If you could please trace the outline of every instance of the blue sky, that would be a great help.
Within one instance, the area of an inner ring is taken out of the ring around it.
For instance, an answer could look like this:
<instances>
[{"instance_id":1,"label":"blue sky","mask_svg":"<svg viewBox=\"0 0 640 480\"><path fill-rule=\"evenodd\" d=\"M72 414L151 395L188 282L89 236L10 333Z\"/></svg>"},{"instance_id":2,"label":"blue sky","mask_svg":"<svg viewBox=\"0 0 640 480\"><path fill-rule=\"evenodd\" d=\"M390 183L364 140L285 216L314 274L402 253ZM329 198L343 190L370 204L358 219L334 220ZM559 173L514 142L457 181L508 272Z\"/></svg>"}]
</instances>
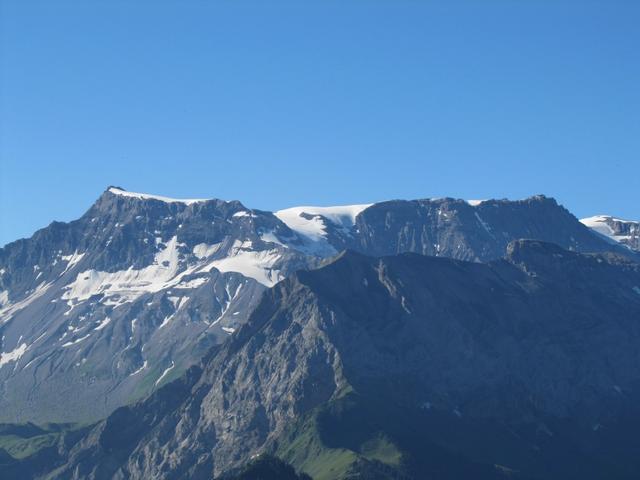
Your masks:
<instances>
[{"instance_id":1,"label":"blue sky","mask_svg":"<svg viewBox=\"0 0 640 480\"><path fill-rule=\"evenodd\" d=\"M640 220L640 2L633 0L380 1L349 0L295 1L64 1L0 0L0 244L25 236L55 220L71 220L81 215L108 185L170 196L239 199L251 208L276 209L296 205L362 203L388 199L450 196L465 198L520 198L541 192L555 197L578 216L606 213Z\"/></svg>"}]
</instances>

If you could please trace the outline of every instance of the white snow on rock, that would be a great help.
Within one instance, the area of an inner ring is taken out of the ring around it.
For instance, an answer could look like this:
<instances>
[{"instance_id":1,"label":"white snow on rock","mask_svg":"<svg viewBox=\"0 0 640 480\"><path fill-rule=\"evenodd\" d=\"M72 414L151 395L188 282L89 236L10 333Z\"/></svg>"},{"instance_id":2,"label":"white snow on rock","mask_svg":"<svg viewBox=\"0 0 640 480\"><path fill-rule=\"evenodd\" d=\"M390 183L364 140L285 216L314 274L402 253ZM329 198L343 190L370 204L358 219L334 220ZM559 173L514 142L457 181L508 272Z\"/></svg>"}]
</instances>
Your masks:
<instances>
[{"instance_id":1,"label":"white snow on rock","mask_svg":"<svg viewBox=\"0 0 640 480\"><path fill-rule=\"evenodd\" d=\"M316 241L322 239L326 234L326 228L325 219L337 226L348 230L354 226L356 217L364 210L373 204L361 204L359 205L354 205L327 207L320 207L306 206L294 207L274 212L274 215L277 217L291 229L306 237ZM305 216L311 216L311 218L305 218Z\"/></svg>"},{"instance_id":2,"label":"white snow on rock","mask_svg":"<svg viewBox=\"0 0 640 480\"><path fill-rule=\"evenodd\" d=\"M257 218L257 215L247 211L238 211L231 216L234 217L242 217Z\"/></svg>"},{"instance_id":3,"label":"white snow on rock","mask_svg":"<svg viewBox=\"0 0 640 480\"><path fill-rule=\"evenodd\" d=\"M162 196L146 194L142 193L131 192L114 187L110 187L108 190L110 193L121 196L134 198L146 200L147 199L151 199L160 201L168 203L182 203L188 205L190 205L195 203L206 202L210 200L206 199L176 199Z\"/></svg>"},{"instance_id":4,"label":"white snow on rock","mask_svg":"<svg viewBox=\"0 0 640 480\"><path fill-rule=\"evenodd\" d=\"M67 342L62 345L64 348L72 346L81 342L88 338L91 335L89 334L86 335L77 339L73 341Z\"/></svg>"},{"instance_id":5,"label":"white snow on rock","mask_svg":"<svg viewBox=\"0 0 640 480\"><path fill-rule=\"evenodd\" d=\"M300 250L320 256L330 255L336 253L335 248L328 243L326 239L328 222L341 229L348 234L355 223L356 218L360 213L373 204L360 204L343 206L325 207L303 206L290 208L274 212L274 215L300 236L307 244Z\"/></svg>"},{"instance_id":6,"label":"white snow on rock","mask_svg":"<svg viewBox=\"0 0 640 480\"><path fill-rule=\"evenodd\" d=\"M129 376L133 376L139 373L147 367L148 363L148 361L146 360L144 360L143 365L138 369L130 374Z\"/></svg>"},{"instance_id":7,"label":"white snow on rock","mask_svg":"<svg viewBox=\"0 0 640 480\"><path fill-rule=\"evenodd\" d=\"M8 294L9 293L7 290L4 290L0 291L0 307L3 307L9 303Z\"/></svg>"},{"instance_id":8,"label":"white snow on rock","mask_svg":"<svg viewBox=\"0 0 640 480\"><path fill-rule=\"evenodd\" d=\"M175 286L175 288L180 289L193 289L201 286L209 281L209 279L207 278L196 278L191 280L180 283Z\"/></svg>"},{"instance_id":9,"label":"white snow on rock","mask_svg":"<svg viewBox=\"0 0 640 480\"><path fill-rule=\"evenodd\" d=\"M63 294L62 299L72 301L84 301L97 294L103 294L107 297L117 297L120 303L134 300L146 293L154 293L177 284L181 281L182 275L178 275L179 264L178 247L183 245L177 243L177 238L175 235L166 245L164 249L156 253L153 264L138 270L131 268L115 272L104 272L91 269L79 273L74 281L64 288L68 290Z\"/></svg>"},{"instance_id":10,"label":"white snow on rock","mask_svg":"<svg viewBox=\"0 0 640 480\"><path fill-rule=\"evenodd\" d=\"M170 323L172 319L173 319L175 314L171 314L164 318L161 324L159 325L158 330L161 329Z\"/></svg>"},{"instance_id":11,"label":"white snow on rock","mask_svg":"<svg viewBox=\"0 0 640 480\"><path fill-rule=\"evenodd\" d=\"M595 231L610 238L614 238L614 232L612 228L606 223L610 217L603 215L596 216L580 219L581 223Z\"/></svg>"},{"instance_id":12,"label":"white snow on rock","mask_svg":"<svg viewBox=\"0 0 640 480\"><path fill-rule=\"evenodd\" d=\"M494 236L489 226L480 216L477 212L475 212L475 216L478 221L487 233L493 237Z\"/></svg>"},{"instance_id":13,"label":"white snow on rock","mask_svg":"<svg viewBox=\"0 0 640 480\"><path fill-rule=\"evenodd\" d=\"M290 248L287 244L282 242L272 230L268 230L270 231L262 232L260 235L260 239L264 242L277 244L282 246L285 248Z\"/></svg>"},{"instance_id":14,"label":"white snow on rock","mask_svg":"<svg viewBox=\"0 0 640 480\"><path fill-rule=\"evenodd\" d=\"M158 379L156 380L155 385L157 386L175 366L175 363L172 361L170 366L166 369L164 371Z\"/></svg>"},{"instance_id":15,"label":"white snow on rock","mask_svg":"<svg viewBox=\"0 0 640 480\"><path fill-rule=\"evenodd\" d=\"M23 343L10 352L4 353L0 353L0 368L9 362L13 362L18 360L26 351L28 347L26 343Z\"/></svg>"},{"instance_id":16,"label":"white snow on rock","mask_svg":"<svg viewBox=\"0 0 640 480\"><path fill-rule=\"evenodd\" d=\"M209 245L204 243L200 243L193 247L193 253L198 259L202 259L210 257L218 251L222 245L222 243L220 243Z\"/></svg>"},{"instance_id":17,"label":"white snow on rock","mask_svg":"<svg viewBox=\"0 0 640 480\"><path fill-rule=\"evenodd\" d=\"M474 207L479 205L485 201L487 200L466 200L466 201L470 206L474 206Z\"/></svg>"},{"instance_id":18,"label":"white snow on rock","mask_svg":"<svg viewBox=\"0 0 640 480\"><path fill-rule=\"evenodd\" d=\"M270 287L283 278L279 271L273 268L280 255L277 249L255 251L251 241L235 241L227 257L214 260L195 263L186 268L180 264L180 247L184 247L174 235L166 244L165 248L156 253L153 264L140 269L130 269L113 272L107 272L91 269L78 273L74 281L66 286L62 299L67 301L70 308L98 294L104 294L103 302L108 305L119 305L134 301L141 296L148 293L154 293L170 288L194 288L207 282L207 278L198 278L187 280L183 283L183 279L189 275L206 273L215 268L221 272L237 272ZM194 255L201 261L219 252L221 244L210 245L200 244L193 248Z\"/></svg>"},{"instance_id":19,"label":"white snow on rock","mask_svg":"<svg viewBox=\"0 0 640 480\"><path fill-rule=\"evenodd\" d=\"M222 306L220 315L211 323L211 327L212 326L218 323L225 315L228 311L233 301L235 300L244 284L239 284L235 292L232 297L229 288L228 283L225 287L226 297L226 301L224 306L216 296L216 299Z\"/></svg>"},{"instance_id":20,"label":"white snow on rock","mask_svg":"<svg viewBox=\"0 0 640 480\"><path fill-rule=\"evenodd\" d=\"M15 303L8 302L0 308L0 324L8 322L16 312L24 308L43 295L53 284L53 282L46 283L42 282L24 299Z\"/></svg>"},{"instance_id":21,"label":"white snow on rock","mask_svg":"<svg viewBox=\"0 0 640 480\"><path fill-rule=\"evenodd\" d=\"M99 331L103 329L111 322L111 318L107 317L105 319L101 321L99 325L95 328L94 329L95 331Z\"/></svg>"},{"instance_id":22,"label":"white snow on rock","mask_svg":"<svg viewBox=\"0 0 640 480\"><path fill-rule=\"evenodd\" d=\"M627 235L617 235L614 230L609 224L609 222L614 222L632 225L631 232L637 232L636 235L640 235L640 222L621 219L606 215L597 215L595 216L581 219L580 222L591 229L615 242L621 243L632 238Z\"/></svg>"},{"instance_id":23,"label":"white snow on rock","mask_svg":"<svg viewBox=\"0 0 640 480\"><path fill-rule=\"evenodd\" d=\"M276 249L262 250L260 251L252 250L252 242L248 241L242 242L237 239L234 243L229 256L225 258L215 260L200 271L210 271L212 267L222 272L236 272L253 279L269 287L272 286L284 278L278 269L274 269L274 265L281 256L280 252Z\"/></svg>"},{"instance_id":24,"label":"white snow on rock","mask_svg":"<svg viewBox=\"0 0 640 480\"><path fill-rule=\"evenodd\" d=\"M63 272L59 275L61 276L71 269L78 263L81 261L85 254L83 253L78 253L76 250L72 255L62 256L60 256L61 259L67 262L67 265Z\"/></svg>"}]
</instances>

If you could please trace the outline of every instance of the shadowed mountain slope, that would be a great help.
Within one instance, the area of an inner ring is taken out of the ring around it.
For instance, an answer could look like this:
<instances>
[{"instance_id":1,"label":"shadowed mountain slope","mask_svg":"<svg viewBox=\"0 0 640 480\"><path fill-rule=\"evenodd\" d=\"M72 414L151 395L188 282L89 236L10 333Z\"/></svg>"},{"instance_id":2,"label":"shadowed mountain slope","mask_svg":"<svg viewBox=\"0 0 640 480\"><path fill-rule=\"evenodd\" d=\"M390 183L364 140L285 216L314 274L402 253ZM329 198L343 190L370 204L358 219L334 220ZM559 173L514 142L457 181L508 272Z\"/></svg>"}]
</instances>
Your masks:
<instances>
[{"instance_id":1,"label":"shadowed mountain slope","mask_svg":"<svg viewBox=\"0 0 640 480\"><path fill-rule=\"evenodd\" d=\"M60 465L51 478L207 478L243 464L254 454L272 451L317 479L347 478L356 474L369 478L633 478L640 467L635 433L640 422L639 393L640 349L640 265L614 255L582 255L539 241L515 241L508 246L506 259L484 264L407 254L379 259L348 252L321 269L296 273L266 292L247 324L180 380L166 386L141 403L117 410L69 449L61 449Z\"/></svg>"}]
</instances>

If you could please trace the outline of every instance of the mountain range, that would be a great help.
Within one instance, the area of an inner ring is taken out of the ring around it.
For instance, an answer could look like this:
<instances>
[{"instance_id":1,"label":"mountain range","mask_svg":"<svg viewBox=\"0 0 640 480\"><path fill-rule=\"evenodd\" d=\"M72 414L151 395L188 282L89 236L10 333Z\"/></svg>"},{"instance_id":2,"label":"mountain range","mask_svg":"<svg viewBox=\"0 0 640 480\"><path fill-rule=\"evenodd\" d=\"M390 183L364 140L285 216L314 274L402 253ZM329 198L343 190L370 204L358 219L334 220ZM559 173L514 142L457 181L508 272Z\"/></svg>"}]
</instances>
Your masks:
<instances>
[{"instance_id":1,"label":"mountain range","mask_svg":"<svg viewBox=\"0 0 640 480\"><path fill-rule=\"evenodd\" d=\"M464 201L450 198L384 202L340 207L297 207L271 213L220 200L176 200L109 187L78 221L53 224L0 250L0 421L30 449L22 458L6 454L5 471L27 478L211 478L237 468L259 453L275 454L316 479L369 478L632 478L640 469L633 433L638 420L640 277L637 224L603 216L580 221L554 200L541 195L522 200ZM14 425L26 422L40 425L17 435Z\"/></svg>"}]
</instances>

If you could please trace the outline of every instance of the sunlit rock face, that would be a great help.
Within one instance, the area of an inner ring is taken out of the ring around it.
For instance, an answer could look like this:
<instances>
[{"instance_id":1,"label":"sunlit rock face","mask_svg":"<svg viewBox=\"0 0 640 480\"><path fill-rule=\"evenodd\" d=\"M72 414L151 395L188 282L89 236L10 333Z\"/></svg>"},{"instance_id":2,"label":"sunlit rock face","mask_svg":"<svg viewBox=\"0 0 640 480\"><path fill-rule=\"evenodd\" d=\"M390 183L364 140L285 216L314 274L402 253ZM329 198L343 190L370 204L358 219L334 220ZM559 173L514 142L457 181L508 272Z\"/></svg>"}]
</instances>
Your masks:
<instances>
[{"instance_id":1,"label":"sunlit rock face","mask_svg":"<svg viewBox=\"0 0 640 480\"><path fill-rule=\"evenodd\" d=\"M481 262L502 257L510 240L533 238L555 243L567 249L584 252L613 250L631 256L631 250L608 241L579 222L554 200L540 196L520 201L435 199L327 207L296 207L272 213L248 208L236 201L210 200L181 200L130 192L110 186L81 218L69 223L56 222L34 234L32 238L11 243L0 250L0 422L86 422L102 418L117 407L143 397L178 376L195 363L213 346L226 341L246 320L264 292L297 270L316 268L347 249L378 256L408 252Z\"/></svg>"}]
</instances>

